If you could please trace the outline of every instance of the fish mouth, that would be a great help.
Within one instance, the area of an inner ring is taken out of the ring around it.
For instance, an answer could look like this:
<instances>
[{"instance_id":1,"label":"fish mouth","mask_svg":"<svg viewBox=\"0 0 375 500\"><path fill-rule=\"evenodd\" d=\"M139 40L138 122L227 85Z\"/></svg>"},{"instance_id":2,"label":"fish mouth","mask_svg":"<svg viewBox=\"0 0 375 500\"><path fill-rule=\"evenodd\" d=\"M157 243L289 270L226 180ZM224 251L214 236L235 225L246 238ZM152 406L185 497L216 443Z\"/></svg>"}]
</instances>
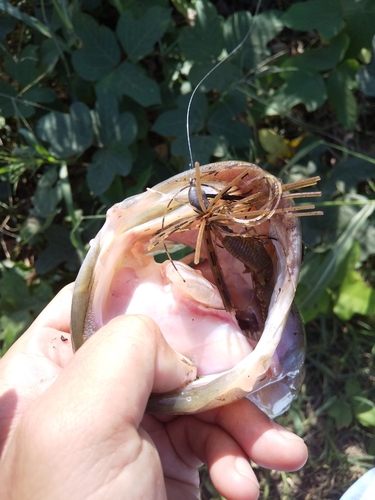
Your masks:
<instances>
[{"instance_id":1,"label":"fish mouth","mask_svg":"<svg viewBox=\"0 0 375 500\"><path fill-rule=\"evenodd\" d=\"M191 181L186 172L112 207L108 212L105 225L94 240L76 281L72 309L72 340L75 349L117 314L147 314L156 321L167 340L175 349L191 359L197 367L198 379L181 389L167 394L151 394L147 410L153 413L185 414L203 411L248 396L272 417L286 409L298 391L302 378L304 354L303 326L293 302L300 268L302 243L299 222L290 192L294 187L283 189L281 183L258 167L240 162L225 162L202 167L199 171L200 200L196 201L191 194ZM195 252L178 261L169 258L160 264L153 257L162 253L169 255L182 247L194 248ZM267 213L260 213L266 199L270 205ZM257 195L261 185L267 186L262 196ZM316 184L316 180L297 185L301 187ZM156 307L144 306L155 302L156 295L159 299Z\"/></svg>"}]
</instances>

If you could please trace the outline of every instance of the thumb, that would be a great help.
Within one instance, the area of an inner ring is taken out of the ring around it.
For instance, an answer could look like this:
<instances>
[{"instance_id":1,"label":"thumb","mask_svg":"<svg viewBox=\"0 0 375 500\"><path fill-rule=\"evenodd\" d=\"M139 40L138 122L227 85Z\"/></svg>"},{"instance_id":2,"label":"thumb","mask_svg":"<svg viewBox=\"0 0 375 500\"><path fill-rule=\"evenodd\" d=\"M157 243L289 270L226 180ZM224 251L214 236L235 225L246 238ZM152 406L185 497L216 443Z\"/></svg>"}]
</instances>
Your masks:
<instances>
[{"instance_id":1,"label":"thumb","mask_svg":"<svg viewBox=\"0 0 375 500\"><path fill-rule=\"evenodd\" d=\"M83 394L78 399L86 401L85 406L90 401L97 406L101 406L108 413L108 409L114 405L119 406L120 413L126 412L128 421L138 425L142 418L150 393L167 392L182 387L196 378L196 369L192 363L183 356L175 352L166 341L156 323L146 316L130 316L117 316L92 336L78 351L60 378L65 391L68 384L73 392L78 391Z\"/></svg>"}]
</instances>

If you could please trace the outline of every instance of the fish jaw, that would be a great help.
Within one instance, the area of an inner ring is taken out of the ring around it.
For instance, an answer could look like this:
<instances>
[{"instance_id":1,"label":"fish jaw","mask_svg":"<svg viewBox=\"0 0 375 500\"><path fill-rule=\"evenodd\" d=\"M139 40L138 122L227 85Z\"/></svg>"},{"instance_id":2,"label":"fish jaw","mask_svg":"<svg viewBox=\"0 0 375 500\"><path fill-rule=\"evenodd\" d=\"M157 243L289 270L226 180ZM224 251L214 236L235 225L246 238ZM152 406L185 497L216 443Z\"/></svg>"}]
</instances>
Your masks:
<instances>
[{"instance_id":1,"label":"fish jaw","mask_svg":"<svg viewBox=\"0 0 375 500\"><path fill-rule=\"evenodd\" d=\"M220 320L231 328L230 334L237 342L246 344L243 354L236 358L232 367L221 365L212 373L206 374L182 389L166 395L152 395L147 410L154 413L186 414L202 411L232 402L250 394L258 404L272 416L279 412L277 408L284 408L297 391L293 386L295 380L300 378L303 342L294 342L296 336L287 332L291 330L301 332L302 324L294 321L292 328L288 328L290 313L296 289L300 267L302 242L299 221L295 216L275 213L268 221L268 235L276 251L275 268L275 283L262 335L254 348L238 330L231 315L222 308L219 315ZM77 278L74 293L72 311L72 329L73 345L75 350L111 318L113 314L141 312L134 303L128 307L111 309L108 304L116 274L122 269L137 270L135 280L141 283L153 276L154 281L173 289L165 265L156 264L152 255L148 250L151 238L171 221L178 222L194 216L194 211L189 203L182 203L178 199L186 198L190 174L184 173L156 186L144 193L127 199L108 210L106 223L91 244L88 254ZM258 167L238 162L225 162L201 167L201 181L218 189L235 178L246 167L255 178L265 173ZM218 317L217 294L205 304L200 299L194 303L194 293L186 299L186 289L178 292L177 306L182 307L185 300L193 304L191 317ZM285 344L293 346L278 355L277 351L285 336ZM299 358L291 368L281 369L295 358ZM290 200L281 201L284 207L293 206ZM198 281L198 275L192 275L188 282ZM271 391L271 386L277 384L278 390ZM286 403L276 404L280 399ZM157 321L163 333L163 326ZM206 330L213 326L208 323Z\"/></svg>"}]
</instances>

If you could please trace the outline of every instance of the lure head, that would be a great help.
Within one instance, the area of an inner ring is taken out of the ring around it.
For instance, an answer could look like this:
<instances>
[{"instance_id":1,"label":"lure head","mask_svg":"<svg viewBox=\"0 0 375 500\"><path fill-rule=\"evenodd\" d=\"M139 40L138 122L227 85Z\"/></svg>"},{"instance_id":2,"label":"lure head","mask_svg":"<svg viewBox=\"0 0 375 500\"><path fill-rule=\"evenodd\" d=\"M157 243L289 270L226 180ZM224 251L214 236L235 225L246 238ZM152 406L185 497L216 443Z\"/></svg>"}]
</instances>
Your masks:
<instances>
[{"instance_id":1,"label":"lure head","mask_svg":"<svg viewBox=\"0 0 375 500\"><path fill-rule=\"evenodd\" d=\"M315 184L317 179L287 186L255 165L241 162L222 162L208 165L196 170L196 179L189 181L189 173L182 173L139 195L127 199L108 210L106 223L93 241L76 281L72 309L72 336L75 349L117 314L147 314L155 320L169 343L197 365L199 378L180 390L164 395L152 395L147 410L156 413L193 413L226 404L247 395L272 416L285 410L298 391L303 371L304 339L302 323L293 303L300 268L302 241L297 209L293 203L290 190ZM172 255L183 247L195 248L195 253L180 261L166 260L160 264L153 258L161 253ZM155 293L159 300L155 307Z\"/></svg>"}]
</instances>

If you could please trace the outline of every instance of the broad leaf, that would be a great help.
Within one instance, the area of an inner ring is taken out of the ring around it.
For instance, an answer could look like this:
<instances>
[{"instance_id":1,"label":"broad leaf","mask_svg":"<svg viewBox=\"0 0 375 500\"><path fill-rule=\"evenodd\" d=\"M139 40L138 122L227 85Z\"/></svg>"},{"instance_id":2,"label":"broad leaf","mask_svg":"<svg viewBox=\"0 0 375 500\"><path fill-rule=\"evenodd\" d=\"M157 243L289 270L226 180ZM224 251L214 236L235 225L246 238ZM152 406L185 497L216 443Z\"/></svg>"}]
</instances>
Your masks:
<instances>
[{"instance_id":1,"label":"broad leaf","mask_svg":"<svg viewBox=\"0 0 375 500\"><path fill-rule=\"evenodd\" d=\"M33 206L33 214L37 217L46 218L55 212L58 204L61 199L61 194L58 187L56 184L58 177L57 171L55 167L51 167L38 179L37 188L34 195L31 199Z\"/></svg>"},{"instance_id":2,"label":"broad leaf","mask_svg":"<svg viewBox=\"0 0 375 500\"><path fill-rule=\"evenodd\" d=\"M372 41L373 52L372 50L373 55L371 63L365 67L361 68L358 72L357 75L358 89L368 96L375 97L375 35Z\"/></svg>"},{"instance_id":3,"label":"broad leaf","mask_svg":"<svg viewBox=\"0 0 375 500\"><path fill-rule=\"evenodd\" d=\"M134 116L130 113L119 114L117 100L110 93L101 93L98 98L96 104L96 110L98 118L98 129L101 142L106 145L115 140L122 142L126 146L130 145L135 139L137 132L137 124Z\"/></svg>"},{"instance_id":4,"label":"broad leaf","mask_svg":"<svg viewBox=\"0 0 375 500\"><path fill-rule=\"evenodd\" d=\"M169 5L168 0L142 0L142 3L138 0L112 0L111 2L120 14L126 11L131 11L136 19L140 18L144 13L147 10L151 8L156 5L160 7L168 7Z\"/></svg>"},{"instance_id":5,"label":"broad leaf","mask_svg":"<svg viewBox=\"0 0 375 500\"><path fill-rule=\"evenodd\" d=\"M219 92L221 92L226 89L240 78L240 74L238 65L233 64L227 61L225 61L213 71L210 75L205 78L214 67L216 64L194 64L191 69L188 76L191 83L194 89L204 77L204 80L200 86L199 90L206 93L214 89Z\"/></svg>"},{"instance_id":6,"label":"broad leaf","mask_svg":"<svg viewBox=\"0 0 375 500\"><path fill-rule=\"evenodd\" d=\"M113 181L116 174L117 173L124 176L131 172L132 161L129 149L120 143L114 142L114 143L105 148L98 151L93 155L93 160L89 165L87 171L87 182L90 189L95 195L99 195L103 193L109 188Z\"/></svg>"},{"instance_id":7,"label":"broad leaf","mask_svg":"<svg viewBox=\"0 0 375 500\"><path fill-rule=\"evenodd\" d=\"M234 56L232 60L238 65L253 70L272 54L267 44L284 28L280 18L282 13L272 10L258 15L253 19L249 12L237 12L228 18L225 23L224 29L227 52L230 53L244 40L239 51Z\"/></svg>"},{"instance_id":8,"label":"broad leaf","mask_svg":"<svg viewBox=\"0 0 375 500\"><path fill-rule=\"evenodd\" d=\"M111 82L116 95L125 95L130 97L140 105L146 107L158 104L161 104L161 100L159 87L156 82L144 74L144 73L140 67L124 61L114 72L111 78ZM106 85L103 81L103 88L106 89Z\"/></svg>"},{"instance_id":9,"label":"broad leaf","mask_svg":"<svg viewBox=\"0 0 375 500\"><path fill-rule=\"evenodd\" d=\"M350 88L350 78L347 73L345 65L340 65L332 72L327 80L327 89L329 101L334 107L339 122L350 130L354 130L357 118L357 104L354 96Z\"/></svg>"},{"instance_id":10,"label":"broad leaf","mask_svg":"<svg viewBox=\"0 0 375 500\"><path fill-rule=\"evenodd\" d=\"M56 92L50 88L36 87L32 87L23 94L23 97L26 101L38 103L51 103L55 101L57 96Z\"/></svg>"},{"instance_id":11,"label":"broad leaf","mask_svg":"<svg viewBox=\"0 0 375 500\"><path fill-rule=\"evenodd\" d=\"M209 163L212 156L220 158L226 154L227 150L227 146L226 142L223 138L211 136L191 136L191 146L193 154L193 162L197 161L202 165ZM184 158L184 167L185 169L189 168L190 160L186 138L180 137L172 143L171 150L173 156L180 156Z\"/></svg>"},{"instance_id":12,"label":"broad leaf","mask_svg":"<svg viewBox=\"0 0 375 500\"><path fill-rule=\"evenodd\" d=\"M348 426L352 422L353 416L351 406L347 401L337 398L329 408L328 411L328 415L335 420L336 426L339 428Z\"/></svg>"},{"instance_id":13,"label":"broad leaf","mask_svg":"<svg viewBox=\"0 0 375 500\"><path fill-rule=\"evenodd\" d=\"M178 108L175 110L167 111L159 116L152 127L152 130L166 137L186 137L187 131L186 127L187 113L187 108L190 97L190 95L180 96L177 100ZM207 113L207 100L204 94L197 92L194 97L191 105L190 114L190 134L202 130Z\"/></svg>"},{"instance_id":14,"label":"broad leaf","mask_svg":"<svg viewBox=\"0 0 375 500\"><path fill-rule=\"evenodd\" d=\"M272 104L267 109L267 114L271 115L276 114L285 114L293 107L300 103L304 104L309 112L314 111L323 105L327 97L326 89L323 78L319 73L298 71L291 73L286 82L274 95Z\"/></svg>"},{"instance_id":15,"label":"broad leaf","mask_svg":"<svg viewBox=\"0 0 375 500\"><path fill-rule=\"evenodd\" d=\"M187 27L183 29L179 39L179 46L184 57L189 60L199 63L209 63L217 59L221 53L224 44L223 33L223 20L218 14L215 6L210 3L206 0L197 0L196 4L197 16L193 27Z\"/></svg>"},{"instance_id":16,"label":"broad leaf","mask_svg":"<svg viewBox=\"0 0 375 500\"><path fill-rule=\"evenodd\" d=\"M349 43L349 39L347 35L343 34L340 34L332 39L327 47L314 48L307 50L303 53L294 57L288 59L282 66L284 68L291 68L289 67L299 68L305 70L326 71L336 66L343 58Z\"/></svg>"},{"instance_id":17,"label":"broad leaf","mask_svg":"<svg viewBox=\"0 0 375 500\"><path fill-rule=\"evenodd\" d=\"M338 34L342 26L343 22L340 0L309 0L305 2L294 3L283 16L282 20L286 27L296 30L301 30L305 31L315 29L320 32L323 37L330 38Z\"/></svg>"},{"instance_id":18,"label":"broad leaf","mask_svg":"<svg viewBox=\"0 0 375 500\"><path fill-rule=\"evenodd\" d=\"M134 19L132 12L128 10L122 13L117 25L116 32L123 48L131 60L135 62L141 59L153 51L155 43L159 41L166 30L170 22L170 16L171 10L156 6L152 6L140 19Z\"/></svg>"},{"instance_id":19,"label":"broad leaf","mask_svg":"<svg viewBox=\"0 0 375 500\"><path fill-rule=\"evenodd\" d=\"M310 310L312 305L317 304L321 296L332 281L348 255L353 245L354 240L359 231L373 212L375 208L375 204L369 205L363 207L352 219L330 251L324 255L320 265L314 267L315 280L303 280L305 288L303 295L299 293L299 300L298 304L302 315L305 319L305 314Z\"/></svg>"},{"instance_id":20,"label":"broad leaf","mask_svg":"<svg viewBox=\"0 0 375 500\"><path fill-rule=\"evenodd\" d=\"M69 114L54 112L49 113L41 117L37 124L37 135L43 140L50 144L49 149L50 153L59 158L66 158L71 156L80 154L88 148L92 144L93 138L93 130L91 117L89 108L85 104L77 102L71 105Z\"/></svg>"},{"instance_id":21,"label":"broad leaf","mask_svg":"<svg viewBox=\"0 0 375 500\"><path fill-rule=\"evenodd\" d=\"M361 5L361 10L352 12L346 18L344 31L348 36L350 40L350 45L348 49L347 57L357 58L362 50L363 49L371 50L373 37L374 37L375 15L375 3L371 0L364 5L363 2L358 4Z\"/></svg>"},{"instance_id":22,"label":"broad leaf","mask_svg":"<svg viewBox=\"0 0 375 500\"><path fill-rule=\"evenodd\" d=\"M9 1L5 0L0 0L0 10L8 14L18 20L24 23L28 26L38 31L43 35L52 38L52 34L48 27L43 23L36 18L31 16L24 12L21 12L18 8L13 6Z\"/></svg>"},{"instance_id":23,"label":"broad leaf","mask_svg":"<svg viewBox=\"0 0 375 500\"><path fill-rule=\"evenodd\" d=\"M5 61L5 67L7 71L20 86L25 86L38 79L40 75L37 65L38 62L37 47L30 44L25 47L17 57L7 57Z\"/></svg>"},{"instance_id":24,"label":"broad leaf","mask_svg":"<svg viewBox=\"0 0 375 500\"><path fill-rule=\"evenodd\" d=\"M229 94L216 105L215 109L211 114L207 122L207 126L210 133L214 136L221 136L225 137L230 145L237 148L245 148L249 147L250 139L252 135L250 127L245 123L243 121L237 120L237 116L244 108L246 104L244 101L246 99L244 94L235 91Z\"/></svg>"},{"instance_id":25,"label":"broad leaf","mask_svg":"<svg viewBox=\"0 0 375 500\"><path fill-rule=\"evenodd\" d=\"M47 230L45 234L47 238L48 244L47 248L42 252L36 262L35 268L38 274L45 274L61 264L70 262L68 267L78 269L79 264L76 252L70 240L70 233L62 226L53 225Z\"/></svg>"},{"instance_id":26,"label":"broad leaf","mask_svg":"<svg viewBox=\"0 0 375 500\"><path fill-rule=\"evenodd\" d=\"M3 42L5 41L7 35L12 32L16 24L16 21L9 15L4 15L0 17L0 41Z\"/></svg>"},{"instance_id":27,"label":"broad leaf","mask_svg":"<svg viewBox=\"0 0 375 500\"><path fill-rule=\"evenodd\" d=\"M83 48L77 51L72 54L72 63L75 70L83 79L90 81L95 81L100 79L107 75L116 67L120 60L120 50L114 34L108 27L99 25L91 16L83 13L77 13L73 19L74 27L83 44Z\"/></svg>"}]
</instances>

